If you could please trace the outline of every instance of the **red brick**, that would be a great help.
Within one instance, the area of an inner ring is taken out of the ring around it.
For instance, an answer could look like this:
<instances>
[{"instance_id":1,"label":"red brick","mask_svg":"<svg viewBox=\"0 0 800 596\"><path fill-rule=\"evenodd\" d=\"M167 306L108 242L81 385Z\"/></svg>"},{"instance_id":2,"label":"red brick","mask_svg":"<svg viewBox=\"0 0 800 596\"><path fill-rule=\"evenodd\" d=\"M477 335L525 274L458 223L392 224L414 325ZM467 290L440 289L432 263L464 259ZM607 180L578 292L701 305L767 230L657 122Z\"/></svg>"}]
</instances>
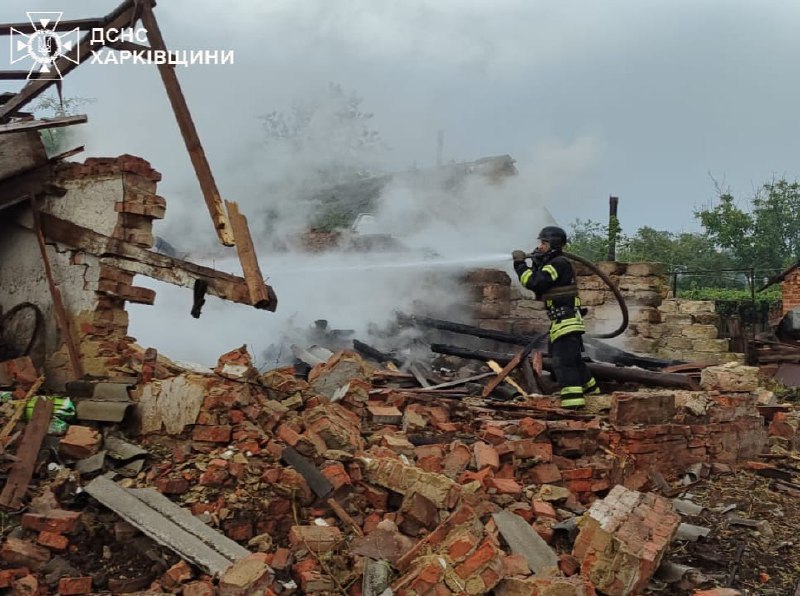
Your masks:
<instances>
[{"instance_id":1,"label":"red brick","mask_svg":"<svg viewBox=\"0 0 800 596\"><path fill-rule=\"evenodd\" d=\"M475 549L480 540L475 535L468 531L462 531L452 538L448 539L447 554L454 562L459 562Z\"/></svg>"},{"instance_id":2,"label":"red brick","mask_svg":"<svg viewBox=\"0 0 800 596\"><path fill-rule=\"evenodd\" d=\"M465 561L456 567L456 573L463 579L470 577L479 572L491 561L499 557L500 553L496 547L489 541L484 541L473 554L468 557Z\"/></svg>"},{"instance_id":3,"label":"red brick","mask_svg":"<svg viewBox=\"0 0 800 596\"><path fill-rule=\"evenodd\" d=\"M584 467L586 468L564 469L560 469L561 476L563 480L571 480L588 479L592 478L593 472L592 468Z\"/></svg>"},{"instance_id":4,"label":"red brick","mask_svg":"<svg viewBox=\"0 0 800 596\"><path fill-rule=\"evenodd\" d=\"M66 536L56 533L45 531L41 531L36 541L41 545L46 547L52 550L61 551L65 550L69 544L69 540Z\"/></svg>"},{"instance_id":5,"label":"red brick","mask_svg":"<svg viewBox=\"0 0 800 596\"><path fill-rule=\"evenodd\" d=\"M415 534L414 530L419 526L429 529L433 528L437 522L438 512L436 506L431 500L419 493L415 492L405 496L400 510L403 516L404 521L401 527L406 533Z\"/></svg>"},{"instance_id":6,"label":"red brick","mask_svg":"<svg viewBox=\"0 0 800 596\"><path fill-rule=\"evenodd\" d=\"M49 561L51 555L49 550L41 546L19 539L9 537L5 542L0 549L0 558L10 564L15 565L24 566L34 570L38 570L42 566Z\"/></svg>"},{"instance_id":7,"label":"red brick","mask_svg":"<svg viewBox=\"0 0 800 596\"><path fill-rule=\"evenodd\" d=\"M494 489L499 494L519 495L522 491L522 486L512 479L496 478L491 478L487 480L487 486Z\"/></svg>"},{"instance_id":8,"label":"red brick","mask_svg":"<svg viewBox=\"0 0 800 596\"><path fill-rule=\"evenodd\" d=\"M542 521L538 520L533 523L532 527L546 543L551 544L553 540L555 532L552 528L547 522L547 518L542 518Z\"/></svg>"},{"instance_id":9,"label":"red brick","mask_svg":"<svg viewBox=\"0 0 800 596\"><path fill-rule=\"evenodd\" d=\"M192 439L196 441L203 441L211 443L228 443L231 439L231 427L226 425L220 426L195 426L192 432Z\"/></svg>"},{"instance_id":10,"label":"red brick","mask_svg":"<svg viewBox=\"0 0 800 596\"><path fill-rule=\"evenodd\" d=\"M520 575L529 575L531 572L526 558L520 554L512 554L502 557L502 562L504 573L509 576Z\"/></svg>"},{"instance_id":11,"label":"red brick","mask_svg":"<svg viewBox=\"0 0 800 596\"><path fill-rule=\"evenodd\" d=\"M191 568L186 561L180 561L168 569L161 578L161 583L168 588L174 588L186 582L191 579L193 574Z\"/></svg>"},{"instance_id":12,"label":"red brick","mask_svg":"<svg viewBox=\"0 0 800 596\"><path fill-rule=\"evenodd\" d=\"M547 425L544 422L530 418L524 418L519 421L519 424L520 433L527 438L536 438L547 429Z\"/></svg>"},{"instance_id":13,"label":"red brick","mask_svg":"<svg viewBox=\"0 0 800 596\"><path fill-rule=\"evenodd\" d=\"M388 507L388 500L389 496L388 492L384 489L367 484L361 486L363 486L365 497L372 508L381 511L386 511Z\"/></svg>"},{"instance_id":14,"label":"red brick","mask_svg":"<svg viewBox=\"0 0 800 596\"><path fill-rule=\"evenodd\" d=\"M93 428L76 425L71 425L67 430L66 434L60 439L59 448L60 453L69 458L76 459L82 459L98 453L101 440L101 436L99 432Z\"/></svg>"},{"instance_id":15,"label":"red brick","mask_svg":"<svg viewBox=\"0 0 800 596\"><path fill-rule=\"evenodd\" d=\"M264 594L273 579L273 572L257 553L237 561L222 574L219 584L219 596L248 596L254 594Z\"/></svg>"},{"instance_id":16,"label":"red brick","mask_svg":"<svg viewBox=\"0 0 800 596\"><path fill-rule=\"evenodd\" d=\"M553 463L545 463L534 466L530 471L530 476L532 481L537 484L554 484L560 482L562 479L562 474L558 467Z\"/></svg>"},{"instance_id":17,"label":"red brick","mask_svg":"<svg viewBox=\"0 0 800 596\"><path fill-rule=\"evenodd\" d=\"M271 565L274 569L279 570L283 570L289 567L292 555L292 553L289 549L283 548L279 548L275 551Z\"/></svg>"},{"instance_id":18,"label":"red brick","mask_svg":"<svg viewBox=\"0 0 800 596\"><path fill-rule=\"evenodd\" d=\"M481 436L486 442L492 445L499 445L505 441L505 433L499 428L492 426L488 426L483 432Z\"/></svg>"},{"instance_id":19,"label":"red brick","mask_svg":"<svg viewBox=\"0 0 800 596\"><path fill-rule=\"evenodd\" d=\"M253 537L253 526L251 522L246 520L230 520L223 524L224 531L227 537L235 541L242 542L248 540Z\"/></svg>"},{"instance_id":20,"label":"red brick","mask_svg":"<svg viewBox=\"0 0 800 596\"><path fill-rule=\"evenodd\" d=\"M300 434L296 432L293 428L285 424L283 424L278 427L277 432L277 438L285 443L290 446L294 447L300 440Z\"/></svg>"},{"instance_id":21,"label":"red brick","mask_svg":"<svg viewBox=\"0 0 800 596\"><path fill-rule=\"evenodd\" d=\"M342 536L340 530L334 526L292 526L289 533L289 541L294 550L305 548L316 553L321 553L328 552L334 549L341 540Z\"/></svg>"},{"instance_id":22,"label":"red brick","mask_svg":"<svg viewBox=\"0 0 800 596\"><path fill-rule=\"evenodd\" d=\"M474 443L473 448L476 464L476 468L479 470L488 467L494 470L498 470L500 466L499 456L496 450L488 444L481 441Z\"/></svg>"},{"instance_id":23,"label":"red brick","mask_svg":"<svg viewBox=\"0 0 800 596\"><path fill-rule=\"evenodd\" d=\"M199 485L217 487L222 486L228 479L230 475L226 470L212 467L210 467L200 476Z\"/></svg>"},{"instance_id":24,"label":"red brick","mask_svg":"<svg viewBox=\"0 0 800 596\"><path fill-rule=\"evenodd\" d=\"M328 479L335 490L337 490L344 486L351 485L351 480L341 463L335 463L325 466L322 470L322 474Z\"/></svg>"},{"instance_id":25,"label":"red brick","mask_svg":"<svg viewBox=\"0 0 800 596\"><path fill-rule=\"evenodd\" d=\"M551 443L536 442L531 439L521 439L523 440L512 441L507 444L512 449L514 456L520 459L537 459L541 462L550 462L553 456Z\"/></svg>"},{"instance_id":26,"label":"red brick","mask_svg":"<svg viewBox=\"0 0 800 596\"><path fill-rule=\"evenodd\" d=\"M533 509L534 513L537 518L542 517L553 519L557 519L556 511L551 504L545 501L539 500L534 500L532 504Z\"/></svg>"},{"instance_id":27,"label":"red brick","mask_svg":"<svg viewBox=\"0 0 800 596\"><path fill-rule=\"evenodd\" d=\"M73 532L77 529L81 514L80 512L69 511L60 509L54 509L45 514L25 513L22 518L22 527L25 529L39 532L46 531L64 534L68 534Z\"/></svg>"},{"instance_id":28,"label":"red brick","mask_svg":"<svg viewBox=\"0 0 800 596\"><path fill-rule=\"evenodd\" d=\"M29 574L28 568L23 567L19 568L9 569L0 571L0 589L10 588L14 581L14 580L25 576Z\"/></svg>"},{"instance_id":29,"label":"red brick","mask_svg":"<svg viewBox=\"0 0 800 596\"><path fill-rule=\"evenodd\" d=\"M187 480L183 478L165 478L161 477L156 482L156 489L163 494L181 494L186 493L189 489L189 484Z\"/></svg>"}]
</instances>

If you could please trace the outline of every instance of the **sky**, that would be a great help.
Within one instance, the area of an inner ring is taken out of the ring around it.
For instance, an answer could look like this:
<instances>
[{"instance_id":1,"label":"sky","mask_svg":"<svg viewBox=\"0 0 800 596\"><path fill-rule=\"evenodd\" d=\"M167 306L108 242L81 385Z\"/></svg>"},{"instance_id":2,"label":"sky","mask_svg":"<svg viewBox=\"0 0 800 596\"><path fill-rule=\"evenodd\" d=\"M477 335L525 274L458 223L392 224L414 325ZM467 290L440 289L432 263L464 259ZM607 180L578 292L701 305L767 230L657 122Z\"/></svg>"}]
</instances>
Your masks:
<instances>
[{"instance_id":1,"label":"sky","mask_svg":"<svg viewBox=\"0 0 800 596\"><path fill-rule=\"evenodd\" d=\"M609 195L619 196L619 217L625 234L644 226L676 232L700 230L692 212L715 198L715 182L743 199L772 177L797 178L800 78L794 75L800 50L800 3L782 1L703 0L577 2L560 0L302 0L255 1L162 0L155 9L166 43L172 50L234 50L235 64L178 67L178 75L223 197L240 202L246 214L282 199L265 192L266 183L284 174L293 165L266 150L259 116L314 97L333 82L358 95L387 148L379 157L386 172L435 165L438 130L444 131L444 161L468 161L491 155L511 154L520 173L511 190L473 189L468 203L473 214L441 236L466 238L475 256L529 245L543 221L541 205L565 228L576 219L606 221ZM84 64L64 80L64 96L92 99L83 109L90 119L81 132L87 156L140 155L164 175L158 191L168 199L167 218L155 228L173 241L212 233L202 198L156 68L145 65ZM24 22L26 11L63 11L65 20L105 15L118 4L103 0L5 0L0 7L0 22ZM0 83L0 91L18 90L19 81ZM461 250L457 241L438 250ZM0 63L9 47L2 43ZM395 218L402 202L389 211Z\"/></svg>"}]
</instances>

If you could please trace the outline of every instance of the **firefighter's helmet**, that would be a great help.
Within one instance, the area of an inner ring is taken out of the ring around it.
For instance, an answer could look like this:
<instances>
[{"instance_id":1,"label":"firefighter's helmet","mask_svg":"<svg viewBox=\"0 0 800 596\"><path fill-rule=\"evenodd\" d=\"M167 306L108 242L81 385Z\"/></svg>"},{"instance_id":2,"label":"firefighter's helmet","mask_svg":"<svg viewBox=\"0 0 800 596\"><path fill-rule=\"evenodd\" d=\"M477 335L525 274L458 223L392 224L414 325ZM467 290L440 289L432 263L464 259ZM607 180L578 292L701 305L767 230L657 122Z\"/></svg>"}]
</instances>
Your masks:
<instances>
[{"instance_id":1,"label":"firefighter's helmet","mask_svg":"<svg viewBox=\"0 0 800 596\"><path fill-rule=\"evenodd\" d=\"M555 226L545 226L540 232L537 239L547 242L549 245L551 250L560 250L566 245L568 241L566 232L562 228Z\"/></svg>"}]
</instances>

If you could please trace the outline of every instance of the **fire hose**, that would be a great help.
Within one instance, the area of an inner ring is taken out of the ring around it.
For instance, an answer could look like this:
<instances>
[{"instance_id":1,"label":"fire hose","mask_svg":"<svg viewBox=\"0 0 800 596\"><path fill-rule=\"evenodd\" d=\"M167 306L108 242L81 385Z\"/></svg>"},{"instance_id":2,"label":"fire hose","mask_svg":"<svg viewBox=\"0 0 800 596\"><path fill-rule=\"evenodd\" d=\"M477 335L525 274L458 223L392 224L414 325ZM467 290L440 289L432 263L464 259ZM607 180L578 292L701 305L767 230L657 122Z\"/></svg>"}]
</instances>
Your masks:
<instances>
[{"instance_id":1,"label":"fire hose","mask_svg":"<svg viewBox=\"0 0 800 596\"><path fill-rule=\"evenodd\" d=\"M604 282L614 295L620 308L622 319L619 326L614 331L598 334L587 334L588 337L603 339L612 338L621 335L627 328L629 321L629 314L627 305L617 285L602 271L592 262L575 254L566 252L561 253L569 259L580 263L586 266Z\"/></svg>"}]
</instances>

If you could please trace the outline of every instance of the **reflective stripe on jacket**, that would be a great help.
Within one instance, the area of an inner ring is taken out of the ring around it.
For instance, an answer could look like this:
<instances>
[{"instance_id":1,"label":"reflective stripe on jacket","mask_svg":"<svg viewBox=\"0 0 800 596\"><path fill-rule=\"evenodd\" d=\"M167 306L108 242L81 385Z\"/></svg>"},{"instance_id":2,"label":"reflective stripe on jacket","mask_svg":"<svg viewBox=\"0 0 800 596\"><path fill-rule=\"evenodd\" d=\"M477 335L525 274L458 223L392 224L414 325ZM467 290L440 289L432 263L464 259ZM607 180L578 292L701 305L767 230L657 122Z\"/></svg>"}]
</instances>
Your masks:
<instances>
[{"instance_id":1,"label":"reflective stripe on jacket","mask_svg":"<svg viewBox=\"0 0 800 596\"><path fill-rule=\"evenodd\" d=\"M573 333L583 333L587 330L579 311L580 305L580 300L576 292L567 291L569 287L575 288L574 271L571 262L558 251L547 257L541 268L532 269L524 262L515 263L514 267L519 277L520 283L526 288L535 292L538 300L543 300L551 318L551 323L549 332L550 340L554 341L562 336ZM567 316L559 316L560 313L568 313Z\"/></svg>"}]
</instances>

